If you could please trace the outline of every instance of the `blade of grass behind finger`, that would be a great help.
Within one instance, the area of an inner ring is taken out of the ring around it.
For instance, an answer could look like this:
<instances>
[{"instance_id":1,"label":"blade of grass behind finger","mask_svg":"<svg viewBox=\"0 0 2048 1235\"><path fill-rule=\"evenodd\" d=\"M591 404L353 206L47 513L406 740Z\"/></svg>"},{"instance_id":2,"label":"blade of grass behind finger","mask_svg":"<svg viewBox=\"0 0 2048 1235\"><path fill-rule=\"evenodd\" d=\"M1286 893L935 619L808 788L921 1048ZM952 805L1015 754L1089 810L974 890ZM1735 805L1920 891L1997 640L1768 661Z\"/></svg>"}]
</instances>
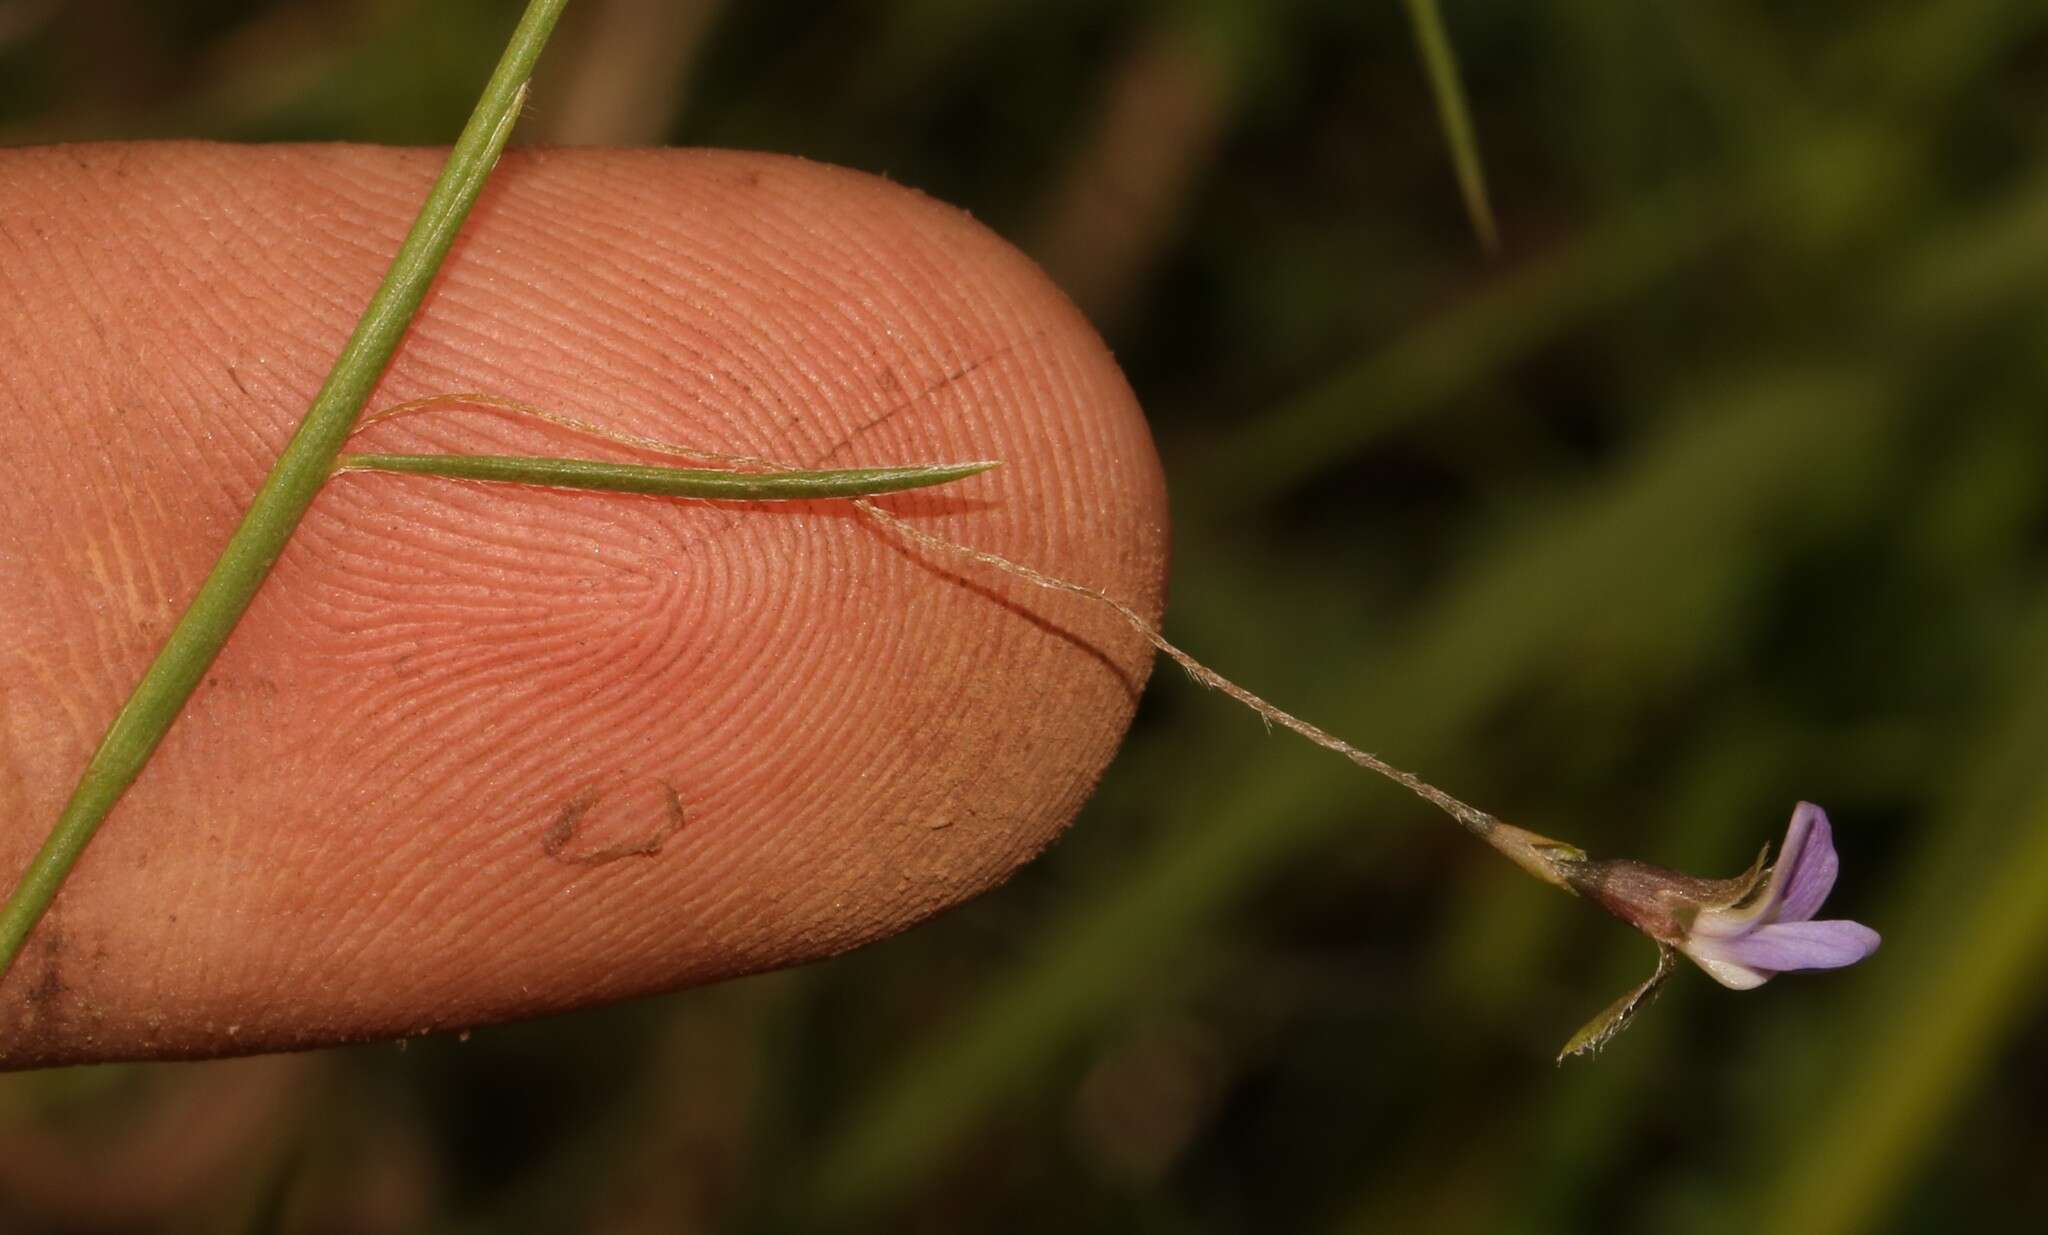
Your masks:
<instances>
[{"instance_id":1,"label":"blade of grass behind finger","mask_svg":"<svg viewBox=\"0 0 2048 1235\"><path fill-rule=\"evenodd\" d=\"M1425 71L1428 77L1467 217L1484 250L1497 253L1500 246L1497 224L1491 207L1477 138L1453 48L1437 0L1404 0Z\"/></svg>"}]
</instances>

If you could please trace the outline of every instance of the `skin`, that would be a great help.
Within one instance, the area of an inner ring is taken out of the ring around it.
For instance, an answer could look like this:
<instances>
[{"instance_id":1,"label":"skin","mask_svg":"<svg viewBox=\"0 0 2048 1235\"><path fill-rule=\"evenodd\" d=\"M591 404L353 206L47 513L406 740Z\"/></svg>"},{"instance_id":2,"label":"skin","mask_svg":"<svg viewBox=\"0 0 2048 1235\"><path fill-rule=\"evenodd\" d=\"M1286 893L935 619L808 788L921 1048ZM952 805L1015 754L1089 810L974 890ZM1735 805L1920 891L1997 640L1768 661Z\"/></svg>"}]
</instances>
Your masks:
<instances>
[{"instance_id":1,"label":"skin","mask_svg":"<svg viewBox=\"0 0 2048 1235\"><path fill-rule=\"evenodd\" d=\"M111 817L0 992L0 1066L243 1053L382 1038L523 1017L798 963L889 935L1001 882L1069 821L1116 750L1151 660L1143 641L1100 607L904 544L838 504L724 505L355 474L331 482L154 762ZM554 151L508 156L370 408L442 392L482 391L696 447L823 467L999 457L1005 466L946 489L881 500L916 525L1160 611L1166 548L1164 488L1133 394L1091 328L1029 261L960 212L878 179L791 159L726 153ZM217 551L314 390L436 170L436 152L146 144L0 152L0 820L0 866L12 877L40 841L88 754ZM437 413L371 427L357 448L617 455L551 426L471 411Z\"/></svg>"}]
</instances>

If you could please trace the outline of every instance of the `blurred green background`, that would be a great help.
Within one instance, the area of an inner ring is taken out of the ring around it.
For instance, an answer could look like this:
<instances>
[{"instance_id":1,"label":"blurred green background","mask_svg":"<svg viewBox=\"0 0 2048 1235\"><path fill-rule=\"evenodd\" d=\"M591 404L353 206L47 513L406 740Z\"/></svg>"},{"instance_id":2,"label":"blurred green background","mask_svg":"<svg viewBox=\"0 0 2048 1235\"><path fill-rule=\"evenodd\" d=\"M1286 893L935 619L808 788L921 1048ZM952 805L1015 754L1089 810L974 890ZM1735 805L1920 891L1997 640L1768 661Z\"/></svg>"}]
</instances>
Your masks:
<instances>
[{"instance_id":1,"label":"blurred green background","mask_svg":"<svg viewBox=\"0 0 2048 1235\"><path fill-rule=\"evenodd\" d=\"M350 1051L204 1065L82 1069L0 1078L0 1230L379 1232L972 1231L1882 1232L2037 1229L2048 1200L2043 970L2048 936L2048 9L2033 0L1486 4L1331 0L921 0L833 5L781 0L577 0L548 58L520 140L731 145L789 151L883 173L966 207L1042 261L1104 329L1151 416L1173 487L1176 557L1169 636L1243 683L1510 818L1601 852L1730 875L1808 798L1832 811L1846 872L1829 912L1874 923L1887 943L1865 966L1732 994L1690 969L1602 1059L1552 1067L1562 1039L1653 964L1647 942L1518 873L1397 791L1161 671L1119 761L1073 834L1005 889L895 941L807 969L540 1023ZM0 0L0 142L175 136L442 143L456 131L517 12L514 0ZM1461 74L1470 130L1458 123L1445 48Z\"/></svg>"}]
</instances>

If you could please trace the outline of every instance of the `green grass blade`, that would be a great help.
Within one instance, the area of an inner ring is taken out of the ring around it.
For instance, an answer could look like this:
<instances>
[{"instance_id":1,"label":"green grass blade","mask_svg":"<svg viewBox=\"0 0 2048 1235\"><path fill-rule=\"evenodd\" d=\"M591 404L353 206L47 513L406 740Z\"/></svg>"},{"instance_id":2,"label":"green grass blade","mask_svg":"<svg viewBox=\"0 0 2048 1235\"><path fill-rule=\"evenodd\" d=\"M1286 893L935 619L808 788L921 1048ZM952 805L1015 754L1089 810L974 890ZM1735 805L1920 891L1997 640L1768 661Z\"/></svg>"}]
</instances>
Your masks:
<instances>
[{"instance_id":1,"label":"green grass blade","mask_svg":"<svg viewBox=\"0 0 2048 1235\"><path fill-rule=\"evenodd\" d=\"M982 473L998 465L994 462L763 473L632 464L582 459L460 455L363 454L343 456L337 471L375 471L549 487L699 499L769 501L863 497L934 486Z\"/></svg>"},{"instance_id":2,"label":"green grass blade","mask_svg":"<svg viewBox=\"0 0 2048 1235\"><path fill-rule=\"evenodd\" d=\"M1489 253L1499 250L1498 230L1490 203L1479 148L1454 53L1437 0L1404 0L1426 72L1429 78L1466 213L1481 244Z\"/></svg>"},{"instance_id":3,"label":"green grass blade","mask_svg":"<svg viewBox=\"0 0 2048 1235\"><path fill-rule=\"evenodd\" d=\"M531 0L483 94L387 272L313 402L200 589L102 740L54 827L0 912L0 975L10 967L95 832L145 765L220 651L331 471L367 399L401 340L500 154L523 101L527 80L567 0Z\"/></svg>"}]
</instances>

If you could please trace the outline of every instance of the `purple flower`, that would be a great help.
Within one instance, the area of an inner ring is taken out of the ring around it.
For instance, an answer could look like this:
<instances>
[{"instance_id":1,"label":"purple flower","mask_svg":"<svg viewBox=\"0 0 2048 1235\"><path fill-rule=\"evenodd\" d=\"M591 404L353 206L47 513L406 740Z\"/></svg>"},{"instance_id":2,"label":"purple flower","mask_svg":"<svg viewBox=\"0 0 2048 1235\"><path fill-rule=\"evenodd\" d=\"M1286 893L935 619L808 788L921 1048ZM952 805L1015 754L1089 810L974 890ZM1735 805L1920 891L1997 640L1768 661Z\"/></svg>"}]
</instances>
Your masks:
<instances>
[{"instance_id":1,"label":"purple flower","mask_svg":"<svg viewBox=\"0 0 2048 1235\"><path fill-rule=\"evenodd\" d=\"M1653 998L1673 969L1675 955L1682 952L1715 980L1732 989L1753 989L1782 971L1839 968L1864 959L1876 950L1881 939L1873 929L1850 920L1814 920L1837 876L1839 864L1826 814L1820 808L1804 801L1795 809L1776 864L1766 869L1763 854L1745 875L1723 880L1702 879L1634 860L1564 860L1553 863L1563 882L1645 933L1659 944L1658 967L1651 977L1587 1024L1567 1044L1560 1057L1602 1049Z\"/></svg>"},{"instance_id":2,"label":"purple flower","mask_svg":"<svg viewBox=\"0 0 2048 1235\"><path fill-rule=\"evenodd\" d=\"M1881 937L1871 928L1850 920L1813 920L1835 882L1839 866L1827 816L1819 806L1803 802L1795 809L1776 865L1740 899L1726 906L1701 906L1682 939L1671 941L1712 978L1731 989L1753 989L1781 971L1840 968L1864 959L1877 949Z\"/></svg>"},{"instance_id":3,"label":"purple flower","mask_svg":"<svg viewBox=\"0 0 2048 1235\"><path fill-rule=\"evenodd\" d=\"M1841 967L1863 959L1878 948L1879 935L1863 924L1845 920L1813 921L1834 882L1840 866L1824 811L1803 801L1794 811L1777 863L1766 869L1762 855L1745 875L1723 880L1701 879L1631 859L1587 863L1578 871L1573 887L1662 944L1679 950L1724 986L1751 990L1781 971Z\"/></svg>"}]
</instances>

